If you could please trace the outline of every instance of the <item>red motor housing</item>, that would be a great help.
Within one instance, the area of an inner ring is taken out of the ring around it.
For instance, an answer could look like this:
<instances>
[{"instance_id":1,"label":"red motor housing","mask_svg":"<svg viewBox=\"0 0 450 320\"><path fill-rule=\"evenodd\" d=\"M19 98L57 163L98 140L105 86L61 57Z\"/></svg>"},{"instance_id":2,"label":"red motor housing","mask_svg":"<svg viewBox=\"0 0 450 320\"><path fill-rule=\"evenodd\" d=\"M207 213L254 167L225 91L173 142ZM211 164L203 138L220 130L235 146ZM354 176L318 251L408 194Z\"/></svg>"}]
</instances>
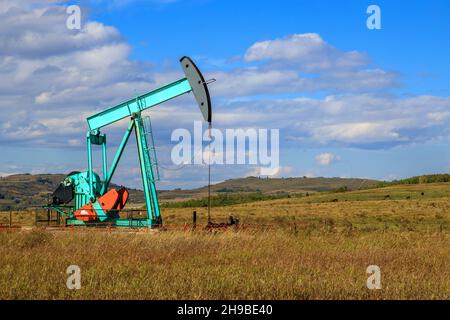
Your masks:
<instances>
[{"instance_id":1,"label":"red motor housing","mask_svg":"<svg viewBox=\"0 0 450 320\"><path fill-rule=\"evenodd\" d=\"M124 207L129 197L129 193L127 189L123 188L117 190L113 188L106 193L102 196L96 199L96 200L106 214L110 213L112 211L116 214L120 212ZM92 203L87 203L74 213L75 218L79 220L87 222L92 221L98 220L98 216L96 211Z\"/></svg>"}]
</instances>

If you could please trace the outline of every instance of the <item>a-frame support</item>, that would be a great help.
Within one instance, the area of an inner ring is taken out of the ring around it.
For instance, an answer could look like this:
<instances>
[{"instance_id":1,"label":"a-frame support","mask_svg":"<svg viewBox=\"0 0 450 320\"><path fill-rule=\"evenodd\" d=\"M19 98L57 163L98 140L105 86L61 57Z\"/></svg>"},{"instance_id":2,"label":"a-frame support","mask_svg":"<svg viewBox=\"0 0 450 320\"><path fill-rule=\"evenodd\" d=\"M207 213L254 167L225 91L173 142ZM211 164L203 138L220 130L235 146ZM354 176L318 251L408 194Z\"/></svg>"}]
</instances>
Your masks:
<instances>
[{"instance_id":1,"label":"a-frame support","mask_svg":"<svg viewBox=\"0 0 450 320\"><path fill-rule=\"evenodd\" d=\"M153 169L154 163L150 156L149 152L151 152L149 142L147 139L147 133L140 112L133 113L127 129L117 151L114 159L108 172L104 174L104 180L100 195L104 195L108 190L109 185L126 146L132 131L135 131L139 162L147 211L147 217L146 221L142 223L149 227L155 227L162 224L162 220L159 205L155 182L156 178ZM94 135L92 132L88 133L88 164L90 172L92 172L92 159L91 144L101 144L104 151L106 148L105 144L106 138L97 130ZM127 220L116 220L112 224L125 225L130 225L134 223ZM106 172L106 150L103 153L104 172ZM99 136L103 138L100 141L98 138Z\"/></svg>"}]
</instances>

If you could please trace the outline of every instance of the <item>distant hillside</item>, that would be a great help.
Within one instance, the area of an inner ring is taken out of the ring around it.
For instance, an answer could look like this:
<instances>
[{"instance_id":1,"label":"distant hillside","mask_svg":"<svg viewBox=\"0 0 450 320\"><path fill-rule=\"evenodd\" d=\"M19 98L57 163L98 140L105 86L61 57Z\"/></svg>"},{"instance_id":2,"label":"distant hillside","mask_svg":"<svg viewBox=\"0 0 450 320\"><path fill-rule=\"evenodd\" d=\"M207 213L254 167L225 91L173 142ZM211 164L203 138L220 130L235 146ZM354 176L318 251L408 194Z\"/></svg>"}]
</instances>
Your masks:
<instances>
[{"instance_id":1,"label":"distant hillside","mask_svg":"<svg viewBox=\"0 0 450 320\"><path fill-rule=\"evenodd\" d=\"M290 178L265 178L251 177L236 179L231 179L211 186L214 201L216 205L237 203L267 199L273 199L285 197L292 195L300 196L308 193L332 191L336 192L375 188L395 185L450 182L450 174L434 174L418 176L400 180L395 180L390 182L365 179L341 178L325 178L321 177L315 178L300 177ZM20 210L32 207L39 207L47 203L47 194L53 192L66 175L60 174L40 174L36 175L26 174L18 174L0 178L0 211L9 210ZM179 201L194 206L200 206L204 205L208 190L205 186L197 189L185 190L180 189L159 191L159 198L164 202L163 206L172 206L183 205L174 203ZM143 191L129 188L130 194L129 204L134 205L142 205L144 202Z\"/></svg>"},{"instance_id":2,"label":"distant hillside","mask_svg":"<svg viewBox=\"0 0 450 320\"><path fill-rule=\"evenodd\" d=\"M212 206L222 206L266 200L271 200L294 197L303 197L316 192L314 199L328 199L325 201L336 201L343 198L355 199L355 195L363 195L363 199L371 197L385 199L386 195L384 192L389 192L390 188L398 186L404 188L409 185L416 185L421 190L425 190L419 184L427 184L428 191L433 189L432 195L441 193L434 190L442 187L446 183L450 182L450 174L434 174L432 175L425 175L387 182L383 181L356 179L328 178L296 178L274 179L261 179L254 177L230 180L212 186L213 194L211 201ZM207 187L197 189L172 191L166 195L173 197L178 196L177 201L167 201L162 203L163 207L169 208L192 207L207 207L209 201L207 197ZM399 197L411 198L412 194L404 191ZM393 199L399 196L389 194L389 199ZM418 192L423 199L424 192Z\"/></svg>"},{"instance_id":3,"label":"distant hillside","mask_svg":"<svg viewBox=\"0 0 450 320\"><path fill-rule=\"evenodd\" d=\"M211 186L211 192L214 194L237 193L259 193L276 195L282 193L306 193L339 190L354 190L378 186L380 181L364 179L344 178L325 178L321 177L315 178L300 177L286 178L270 178L246 177L248 178L231 179ZM162 191L160 194L160 199L173 199L198 198L206 195L208 190L206 186L201 188L189 190L180 190Z\"/></svg>"},{"instance_id":4,"label":"distant hillside","mask_svg":"<svg viewBox=\"0 0 450 320\"><path fill-rule=\"evenodd\" d=\"M431 183L435 183L450 182L450 174L432 174L430 175L426 175L416 176L404 179L399 180L395 180L388 182L382 182L381 186L388 186L406 184L416 184Z\"/></svg>"},{"instance_id":5,"label":"distant hillside","mask_svg":"<svg viewBox=\"0 0 450 320\"><path fill-rule=\"evenodd\" d=\"M252 194L261 193L267 196L277 196L281 194L293 194L340 190L353 190L374 187L380 184L380 181L360 179L326 178L277 178L271 179L252 177L238 179L231 179L211 186L212 195L240 194ZM36 175L26 174L18 174L5 177L0 177L0 210L20 210L32 207L41 206L47 202L47 194L53 192L61 181L64 179L65 175L61 174L40 174ZM207 195L207 186L189 190L180 190L160 191L159 196L161 200L200 199ZM144 202L143 194L142 190L130 189L130 204L140 204Z\"/></svg>"}]
</instances>

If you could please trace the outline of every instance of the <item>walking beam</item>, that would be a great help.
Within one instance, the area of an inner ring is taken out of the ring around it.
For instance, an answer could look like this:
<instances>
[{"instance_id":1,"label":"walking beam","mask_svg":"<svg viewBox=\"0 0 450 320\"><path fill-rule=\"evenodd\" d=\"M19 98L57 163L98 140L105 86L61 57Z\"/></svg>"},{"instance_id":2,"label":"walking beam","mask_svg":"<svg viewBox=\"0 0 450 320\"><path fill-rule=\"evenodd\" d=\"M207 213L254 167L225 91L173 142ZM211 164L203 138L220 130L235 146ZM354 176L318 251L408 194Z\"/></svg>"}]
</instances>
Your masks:
<instances>
[{"instance_id":1,"label":"walking beam","mask_svg":"<svg viewBox=\"0 0 450 320\"><path fill-rule=\"evenodd\" d=\"M142 111L162 103L189 92L192 90L187 78L183 78L160 88L124 102L87 118L88 125L91 131L95 130L113 123L130 116L134 113L139 113Z\"/></svg>"}]
</instances>

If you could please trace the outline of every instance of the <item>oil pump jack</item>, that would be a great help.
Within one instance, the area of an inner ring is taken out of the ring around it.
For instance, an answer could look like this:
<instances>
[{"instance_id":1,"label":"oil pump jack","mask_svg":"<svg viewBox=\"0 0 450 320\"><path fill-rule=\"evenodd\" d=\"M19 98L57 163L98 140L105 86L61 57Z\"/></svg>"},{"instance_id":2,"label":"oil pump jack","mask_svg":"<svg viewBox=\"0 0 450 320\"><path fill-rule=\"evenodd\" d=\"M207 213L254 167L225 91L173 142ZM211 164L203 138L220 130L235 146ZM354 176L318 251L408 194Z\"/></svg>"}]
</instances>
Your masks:
<instances>
[{"instance_id":1,"label":"oil pump jack","mask_svg":"<svg viewBox=\"0 0 450 320\"><path fill-rule=\"evenodd\" d=\"M53 193L48 204L44 207L66 217L66 225L90 226L107 225L122 227L141 227L154 228L162 225L162 221L155 182L159 179L159 175L150 117L142 117L142 111L185 94L192 92L204 118L210 125L212 120L211 109L211 101L207 85L215 79L206 82L202 74L192 60L185 56L180 61L185 77L159 88L104 110L87 118L89 129L86 136L87 146L88 168L86 172L72 172L64 179ZM117 189L110 187L111 181L133 129L135 131L142 183L147 213L146 219L120 219L120 212L124 207L130 194L126 188ZM128 117L130 121L110 167L108 168L106 148L106 135L99 130L111 124ZM103 182L98 174L93 171L92 145L102 146Z\"/></svg>"}]
</instances>

